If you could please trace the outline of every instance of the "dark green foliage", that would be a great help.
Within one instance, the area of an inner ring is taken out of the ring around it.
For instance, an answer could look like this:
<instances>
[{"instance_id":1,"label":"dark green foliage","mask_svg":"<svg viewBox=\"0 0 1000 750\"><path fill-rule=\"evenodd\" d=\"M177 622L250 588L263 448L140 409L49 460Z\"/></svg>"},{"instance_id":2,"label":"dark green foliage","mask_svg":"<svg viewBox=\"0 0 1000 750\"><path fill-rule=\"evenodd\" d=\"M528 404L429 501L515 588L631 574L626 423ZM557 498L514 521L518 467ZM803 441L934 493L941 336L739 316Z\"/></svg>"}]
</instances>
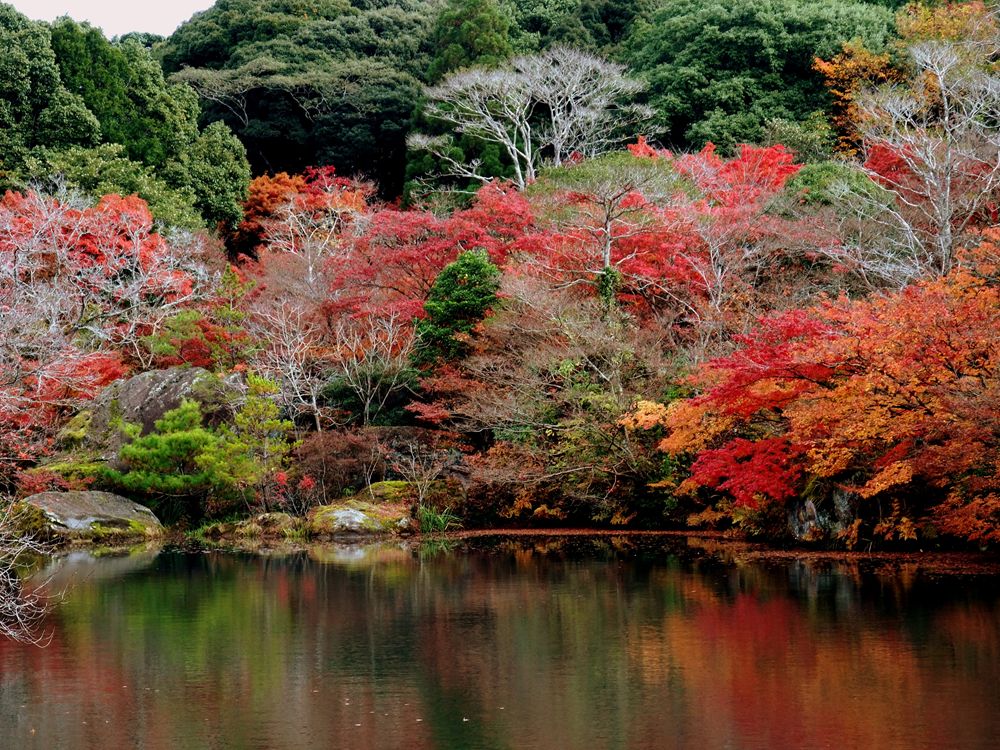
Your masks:
<instances>
[{"instance_id":1,"label":"dark green foliage","mask_svg":"<svg viewBox=\"0 0 1000 750\"><path fill-rule=\"evenodd\" d=\"M199 135L185 155L183 166L187 178L182 181L190 187L195 196L195 204L209 225L221 225L228 230L233 229L243 216L242 202L246 200L251 174L244 147L224 123L218 122L211 124Z\"/></svg>"},{"instance_id":2,"label":"dark green foliage","mask_svg":"<svg viewBox=\"0 0 1000 750\"><path fill-rule=\"evenodd\" d=\"M449 0L438 16L432 35L434 58L428 70L428 82L437 82L449 72L474 65L493 66L500 64L513 53L510 37L511 19L500 8L494 0Z\"/></svg>"},{"instance_id":3,"label":"dark green foliage","mask_svg":"<svg viewBox=\"0 0 1000 750\"><path fill-rule=\"evenodd\" d=\"M199 98L189 86L168 84L157 61L151 57L147 41L132 35L114 44L98 30L63 17L53 25L33 22L0 4L0 112L0 184L21 188L27 180L60 175L71 185L97 198L106 193L138 194L149 202L155 217L164 224L190 228L238 221L250 175L243 146L220 125L198 134Z\"/></svg>"},{"instance_id":4,"label":"dark green foliage","mask_svg":"<svg viewBox=\"0 0 1000 750\"><path fill-rule=\"evenodd\" d=\"M847 195L861 196L870 207L881 205L888 206L892 204L892 195L857 167L851 164L833 161L825 161L806 165L788 180L784 190L800 203L810 205L837 205L842 203Z\"/></svg>"},{"instance_id":5,"label":"dark green foliage","mask_svg":"<svg viewBox=\"0 0 1000 750\"><path fill-rule=\"evenodd\" d=\"M108 41L100 30L65 18L56 23L52 30L52 43L63 81L70 90L79 93L88 108L100 122L104 142L124 144L130 159L161 168L180 158L197 136L198 102L189 87L168 85L158 63L151 58L149 50L134 39L114 44Z\"/></svg>"},{"instance_id":6,"label":"dark green foliage","mask_svg":"<svg viewBox=\"0 0 1000 750\"><path fill-rule=\"evenodd\" d=\"M500 273L483 250L465 252L442 270L435 280L424 306L427 317L417 322L419 344L415 359L421 364L457 358L467 351L467 344L459 337L470 334L473 329L497 303Z\"/></svg>"},{"instance_id":7,"label":"dark green foliage","mask_svg":"<svg viewBox=\"0 0 1000 750\"><path fill-rule=\"evenodd\" d=\"M888 9L853 0L664 0L650 22L638 22L634 35L626 44L625 57L632 67L647 77L650 85L648 103L659 112L657 136L670 145L699 148L709 140L726 150L741 142L761 142L766 120L776 118L797 121L828 106L827 95L813 65L815 56L828 57L837 52L843 42L859 37L869 49L882 50L893 29L893 15Z\"/></svg>"},{"instance_id":8,"label":"dark green foliage","mask_svg":"<svg viewBox=\"0 0 1000 750\"><path fill-rule=\"evenodd\" d=\"M104 142L122 144L129 159L160 171L156 174L174 190L193 196L195 207L209 226L233 227L240 219L250 175L244 147L223 124L213 124L200 133L198 129L199 106L197 96L188 85L167 83L159 64L137 37L111 44L99 30L62 18L53 28L53 44L62 76L72 90L79 92L89 108L99 119ZM117 164L95 168L105 173L121 166ZM93 160L106 152L95 152ZM171 223L169 218L159 215L162 220ZM134 191L147 198L137 187Z\"/></svg>"},{"instance_id":9,"label":"dark green foliage","mask_svg":"<svg viewBox=\"0 0 1000 750\"><path fill-rule=\"evenodd\" d=\"M342 67L345 78L364 82L353 87L350 96L345 95L332 102L324 112L315 118L306 140L306 154L312 154L313 163L334 165L339 173L374 180L386 196L399 194L402 189L402 169L406 159L406 137L411 128L414 106L421 92L418 82L408 74L394 70L387 64L356 61Z\"/></svg>"},{"instance_id":10,"label":"dark green foliage","mask_svg":"<svg viewBox=\"0 0 1000 750\"><path fill-rule=\"evenodd\" d=\"M408 367L398 373L384 368L379 362L359 364L356 376L373 383L372 401L379 405L375 414L370 403L367 409L356 388L352 387L343 377L333 376L323 390L321 396L323 405L340 413L346 424L387 427L413 425L413 416L406 408L412 401L413 393L417 391L420 372L414 367Z\"/></svg>"},{"instance_id":11,"label":"dark green foliage","mask_svg":"<svg viewBox=\"0 0 1000 750\"><path fill-rule=\"evenodd\" d=\"M203 93L207 120L225 120L245 143L254 171L299 171L309 165L333 164L344 175L360 174L377 182L385 194L398 195L402 188L406 133L430 62L430 34L435 15L429 0L405 0L393 3L349 3L344 0L266 0L224 0L185 23L159 50L168 73L192 68L178 75Z\"/></svg>"},{"instance_id":12,"label":"dark green foliage","mask_svg":"<svg viewBox=\"0 0 1000 750\"><path fill-rule=\"evenodd\" d=\"M646 16L657 5L656 0L517 0L505 0L504 4L514 20L513 41L518 52L534 52L556 44L563 44L585 49L611 51L626 38L636 19Z\"/></svg>"},{"instance_id":13,"label":"dark green foliage","mask_svg":"<svg viewBox=\"0 0 1000 750\"><path fill-rule=\"evenodd\" d=\"M0 5L0 98L0 181L8 185L17 184L33 149L44 146L95 145L100 137L100 125L81 98L63 85L52 47L51 33L47 25L30 21L7 5Z\"/></svg>"}]
</instances>

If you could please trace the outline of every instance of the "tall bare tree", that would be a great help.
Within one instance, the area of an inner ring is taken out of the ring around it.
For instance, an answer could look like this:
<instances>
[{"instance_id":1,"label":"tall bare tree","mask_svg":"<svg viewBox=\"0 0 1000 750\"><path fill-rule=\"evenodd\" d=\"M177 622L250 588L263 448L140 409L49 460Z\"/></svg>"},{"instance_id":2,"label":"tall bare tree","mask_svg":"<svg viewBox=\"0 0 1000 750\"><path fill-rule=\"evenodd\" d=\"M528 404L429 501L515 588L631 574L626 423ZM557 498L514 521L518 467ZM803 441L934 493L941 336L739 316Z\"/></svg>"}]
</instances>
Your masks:
<instances>
[{"instance_id":1,"label":"tall bare tree","mask_svg":"<svg viewBox=\"0 0 1000 750\"><path fill-rule=\"evenodd\" d=\"M996 127L1000 107L1000 78L992 63L1000 49L995 18L988 14L981 23L993 25L994 32L956 41L925 41L909 48L914 73L909 83L878 88L859 98L859 130L864 140L868 173L889 195L880 190L844 188L841 198L851 214L879 225L878 231L865 233L863 244L855 237L826 250L839 261L845 261L873 283L901 286L921 276L946 274L955 263L956 251L997 198L1000 187L1000 128Z\"/></svg>"},{"instance_id":2,"label":"tall bare tree","mask_svg":"<svg viewBox=\"0 0 1000 750\"><path fill-rule=\"evenodd\" d=\"M629 127L649 117L649 111L632 103L630 99L642 89L642 83L628 77L623 66L568 47L556 47L538 55L517 57L505 67L496 69L473 69L457 72L427 91L429 117L453 125L456 131L502 147L514 171L514 181L521 190L534 180L543 154L559 165L575 150L593 156L617 145ZM448 138L414 134L408 141L411 148L430 151L446 165L450 176L487 181L493 176L483 173L481 163L461 160L454 155Z\"/></svg>"}]
</instances>

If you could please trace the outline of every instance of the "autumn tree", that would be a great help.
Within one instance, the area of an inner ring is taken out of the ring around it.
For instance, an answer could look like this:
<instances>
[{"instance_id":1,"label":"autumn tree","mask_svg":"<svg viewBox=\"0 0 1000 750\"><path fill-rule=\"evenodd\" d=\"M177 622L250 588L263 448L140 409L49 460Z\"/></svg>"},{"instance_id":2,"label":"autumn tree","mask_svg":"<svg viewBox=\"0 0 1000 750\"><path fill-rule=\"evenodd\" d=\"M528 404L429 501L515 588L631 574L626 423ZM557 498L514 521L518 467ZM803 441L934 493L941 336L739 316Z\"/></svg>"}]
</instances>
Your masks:
<instances>
[{"instance_id":1,"label":"autumn tree","mask_svg":"<svg viewBox=\"0 0 1000 750\"><path fill-rule=\"evenodd\" d=\"M262 241L269 255L286 255L294 257L301 268L305 292L314 297L322 294L324 290L324 271L331 258L343 251L346 241L343 236L350 225L364 213L373 190L370 185L336 177L331 168L307 170L304 187L298 192L289 194L262 222Z\"/></svg>"},{"instance_id":2,"label":"autumn tree","mask_svg":"<svg viewBox=\"0 0 1000 750\"><path fill-rule=\"evenodd\" d=\"M823 76L825 85L833 100L830 113L830 120L837 137L837 151L848 156L856 154L861 146L861 136L857 129L860 116L857 99L864 89L895 82L901 78L900 74L893 66L888 52L877 54L869 50L859 41L844 43L842 50L828 61L816 58L813 66Z\"/></svg>"},{"instance_id":3,"label":"autumn tree","mask_svg":"<svg viewBox=\"0 0 1000 750\"><path fill-rule=\"evenodd\" d=\"M869 193L844 192L844 210L863 213L879 227L875 242L860 244L849 237L826 250L836 260L881 283L900 287L925 275L943 275L953 267L957 251L981 225L988 224L1000 177L1000 139L991 119L1000 103L1000 81L993 69L991 36L997 25L992 14L979 15L969 36L952 40L932 39L911 44L907 50L912 71L909 81L872 90L857 99L859 131L864 140L865 169L876 182L892 194L895 205L873 204Z\"/></svg>"},{"instance_id":4,"label":"autumn tree","mask_svg":"<svg viewBox=\"0 0 1000 750\"><path fill-rule=\"evenodd\" d=\"M589 258L581 260L584 272L593 280L610 273L620 273L641 252L635 239L657 233L665 235L668 231L658 219L656 208L661 207L683 188L682 180L667 159L642 158L628 153L617 153L546 171L531 195L542 204L548 198L570 208L572 216L558 211L556 222L562 232L579 233L581 249Z\"/></svg>"},{"instance_id":5,"label":"autumn tree","mask_svg":"<svg viewBox=\"0 0 1000 750\"><path fill-rule=\"evenodd\" d=\"M325 392L327 398L351 412L355 412L361 424L367 426L386 416L388 410L399 405L400 400L413 391L416 373L411 364L415 341L413 322L397 310L380 311L364 311L343 317L336 323L332 338L330 382Z\"/></svg>"},{"instance_id":6,"label":"autumn tree","mask_svg":"<svg viewBox=\"0 0 1000 750\"><path fill-rule=\"evenodd\" d=\"M820 515L841 517L816 532L837 534L850 546L865 538L905 540L944 531L961 538L993 542L997 539L997 427L989 407L998 385L993 331L997 317L996 248L991 237L942 278L928 280L895 293L855 302L843 301L765 319L757 331L740 339L735 353L708 363L694 377L702 395L670 404L652 423L665 425L670 432L660 447L678 459L690 461L690 475L680 486L680 492L708 489L731 498L731 509L757 509L807 503Z\"/></svg>"},{"instance_id":7,"label":"autumn tree","mask_svg":"<svg viewBox=\"0 0 1000 750\"><path fill-rule=\"evenodd\" d=\"M617 422L639 395L659 392L672 372L655 333L642 330L619 311L608 311L600 300L577 287L559 287L540 277L507 271L503 277L500 293L504 304L482 323L464 360L438 368L420 381L424 401L407 407L421 419L488 439L489 450L473 463L474 481L493 485L503 499L502 512L509 517L539 520L574 519L579 522L627 523L641 513L647 519L662 518L663 504L653 493L637 494L651 477L654 459L649 440L622 429Z\"/></svg>"}]
</instances>

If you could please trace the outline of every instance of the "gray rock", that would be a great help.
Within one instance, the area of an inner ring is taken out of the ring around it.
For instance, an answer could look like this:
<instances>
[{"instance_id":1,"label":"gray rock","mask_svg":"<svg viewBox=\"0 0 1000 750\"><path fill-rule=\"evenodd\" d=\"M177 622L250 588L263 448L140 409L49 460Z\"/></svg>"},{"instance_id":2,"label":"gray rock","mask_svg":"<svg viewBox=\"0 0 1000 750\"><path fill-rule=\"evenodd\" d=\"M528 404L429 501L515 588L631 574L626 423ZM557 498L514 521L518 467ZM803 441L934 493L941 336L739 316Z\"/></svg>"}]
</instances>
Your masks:
<instances>
[{"instance_id":1,"label":"gray rock","mask_svg":"<svg viewBox=\"0 0 1000 750\"><path fill-rule=\"evenodd\" d=\"M396 523L396 532L402 535L406 535L416 533L419 529L415 521L412 517L407 516L399 519Z\"/></svg>"},{"instance_id":2,"label":"gray rock","mask_svg":"<svg viewBox=\"0 0 1000 750\"><path fill-rule=\"evenodd\" d=\"M82 450L94 457L105 461L114 459L123 443L127 441L126 425L137 425L142 435L153 431L156 422L167 412L178 407L184 399L191 399L199 402L210 424L229 417L229 405L236 393L236 384L220 379L208 371L201 368L185 366L146 372L112 384L101 393L88 408L75 416L59 434L60 447L72 450Z\"/></svg>"},{"instance_id":3,"label":"gray rock","mask_svg":"<svg viewBox=\"0 0 1000 750\"><path fill-rule=\"evenodd\" d=\"M157 536L162 533L162 525L150 509L123 497L111 493L95 491L68 491L64 492L44 492L31 496L24 500L25 505L39 510L46 521L48 534L62 540L87 539L106 541L136 539Z\"/></svg>"},{"instance_id":4,"label":"gray rock","mask_svg":"<svg viewBox=\"0 0 1000 750\"><path fill-rule=\"evenodd\" d=\"M364 533L370 531L375 525L374 521L363 512L353 509L336 509L329 512L326 517L331 533Z\"/></svg>"},{"instance_id":5,"label":"gray rock","mask_svg":"<svg viewBox=\"0 0 1000 750\"><path fill-rule=\"evenodd\" d=\"M837 488L831 492L830 496L821 498L817 503L810 499L800 500L790 505L788 515L788 533L797 541L811 542L832 539L845 530L852 523L855 516L855 509L859 500L857 495L848 491Z\"/></svg>"}]
</instances>

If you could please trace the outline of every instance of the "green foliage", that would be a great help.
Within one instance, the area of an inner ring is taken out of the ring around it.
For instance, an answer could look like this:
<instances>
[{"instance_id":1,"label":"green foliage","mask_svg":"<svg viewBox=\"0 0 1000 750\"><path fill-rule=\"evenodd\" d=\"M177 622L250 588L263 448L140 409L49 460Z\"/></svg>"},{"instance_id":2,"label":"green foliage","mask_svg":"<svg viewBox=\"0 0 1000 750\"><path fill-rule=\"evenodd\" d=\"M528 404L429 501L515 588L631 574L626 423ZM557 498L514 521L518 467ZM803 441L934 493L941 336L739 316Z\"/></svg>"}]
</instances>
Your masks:
<instances>
[{"instance_id":1,"label":"green foliage","mask_svg":"<svg viewBox=\"0 0 1000 750\"><path fill-rule=\"evenodd\" d=\"M420 342L415 359L420 363L428 363L443 359L453 359L462 355L468 347L459 337L468 335L496 303L499 288L500 272L483 250L465 252L443 269L435 280L424 306L427 317L417 322L417 333Z\"/></svg>"},{"instance_id":2,"label":"green foliage","mask_svg":"<svg viewBox=\"0 0 1000 750\"><path fill-rule=\"evenodd\" d=\"M231 468L222 466L216 457L222 449L219 436L203 424L201 408L195 400L185 400L179 407L166 413L155 425L154 431L123 446L119 457L126 467L125 471L107 470L104 479L120 489L146 497L154 509L174 518L186 516L197 518L203 514L202 502L210 495L231 496L235 490L235 475Z\"/></svg>"},{"instance_id":3,"label":"green foliage","mask_svg":"<svg viewBox=\"0 0 1000 750\"><path fill-rule=\"evenodd\" d=\"M141 38L131 37L112 43L99 30L63 17L52 27L52 45L63 81L96 120L105 146L88 154L79 149L51 166L76 172L70 180L97 196L103 192L137 193L151 203L154 216L166 224L192 228L205 225L231 227L242 217L241 202L245 199L250 176L246 150L222 123L212 124L199 134L198 125L200 110L196 93L187 85L167 83L160 65ZM82 141L84 133L60 125L61 138L46 131L44 143L52 152ZM72 121L72 107L66 102L60 119Z\"/></svg>"},{"instance_id":4,"label":"green foliage","mask_svg":"<svg viewBox=\"0 0 1000 750\"><path fill-rule=\"evenodd\" d=\"M533 52L557 44L565 44L582 49L611 51L626 38L637 18L645 17L656 4L656 0L517 0L504 0L503 5L514 21L511 40L518 52Z\"/></svg>"},{"instance_id":5,"label":"green foliage","mask_svg":"<svg viewBox=\"0 0 1000 750\"><path fill-rule=\"evenodd\" d=\"M195 205L195 195L189 188L172 186L156 175L154 169L128 158L125 147L119 144L104 144L91 148L77 146L61 151L47 151L30 167L30 175L36 179L43 179L52 176L62 176L69 187L74 187L95 198L106 194L137 195L146 201L154 218L162 225L190 229L202 228L203 221Z\"/></svg>"},{"instance_id":6,"label":"green foliage","mask_svg":"<svg viewBox=\"0 0 1000 750\"><path fill-rule=\"evenodd\" d=\"M293 447L291 422L281 419L279 409L272 399L278 388L274 383L251 374L248 378L248 395L230 424L213 429L204 424L202 409L195 400L185 400L155 423L155 430L123 446L119 454L126 470L105 469L101 479L122 491L140 495L169 520L184 517L194 519L231 510L237 500L262 501L266 506L275 499L274 481Z\"/></svg>"},{"instance_id":7,"label":"green foliage","mask_svg":"<svg viewBox=\"0 0 1000 750\"><path fill-rule=\"evenodd\" d=\"M307 165L333 164L342 175L362 174L378 182L387 194L398 194L402 187L406 136L422 79L430 64L430 33L435 15L428 0L404 0L394 3L349 3L344 0L312 0L308 2L281 0L222 0L186 23L159 49L165 69L204 93L207 120L225 120L245 143L254 171L299 171Z\"/></svg>"},{"instance_id":8,"label":"green foliage","mask_svg":"<svg viewBox=\"0 0 1000 750\"><path fill-rule=\"evenodd\" d=\"M95 145L100 137L100 125L81 98L63 85L52 46L52 37L47 25L30 21L8 5L0 5L0 77L0 182L16 185L32 149L41 146L67 147L73 145Z\"/></svg>"},{"instance_id":9,"label":"green foliage","mask_svg":"<svg viewBox=\"0 0 1000 750\"><path fill-rule=\"evenodd\" d=\"M806 165L788 180L784 192L803 204L816 206L821 205L840 205L848 195L861 196L870 207L881 205L888 207L892 204L892 195L874 181L859 168L851 164L834 161L823 161Z\"/></svg>"},{"instance_id":10,"label":"green foliage","mask_svg":"<svg viewBox=\"0 0 1000 750\"><path fill-rule=\"evenodd\" d=\"M439 533L462 528L461 518L448 508L440 510L424 505L418 505L416 516L421 533Z\"/></svg>"},{"instance_id":11,"label":"green foliage","mask_svg":"<svg viewBox=\"0 0 1000 750\"><path fill-rule=\"evenodd\" d=\"M433 47L435 54L426 76L429 82L436 82L452 71L477 65L492 67L502 62L513 54L510 38L511 21L494 0L448 0L437 18L432 36Z\"/></svg>"},{"instance_id":12,"label":"green foliage","mask_svg":"<svg viewBox=\"0 0 1000 750\"><path fill-rule=\"evenodd\" d=\"M242 202L246 200L251 176L249 164L244 147L223 122L215 122L206 127L185 154L184 165L187 176L185 182L195 194L197 207L206 221L211 225L222 225L227 231L233 229L243 216Z\"/></svg>"},{"instance_id":13,"label":"green foliage","mask_svg":"<svg viewBox=\"0 0 1000 750\"><path fill-rule=\"evenodd\" d=\"M893 15L889 10L856 0L664 0L650 22L640 21L625 47L625 56L631 65L646 76L650 84L648 103L659 112L658 135L661 140L683 147L699 147L711 140L725 151L742 142L761 142L767 119L803 120L829 104L820 76L813 70L813 58L834 55L844 41L860 38L870 50L883 49L893 29Z\"/></svg>"},{"instance_id":14,"label":"green foliage","mask_svg":"<svg viewBox=\"0 0 1000 750\"><path fill-rule=\"evenodd\" d=\"M835 145L835 134L823 112L814 112L801 122L778 118L768 119L764 125L764 144L769 145L783 145L795 154L798 163L814 163L830 159Z\"/></svg>"},{"instance_id":15,"label":"green foliage","mask_svg":"<svg viewBox=\"0 0 1000 750\"><path fill-rule=\"evenodd\" d=\"M52 43L62 79L71 91L78 92L86 106L100 121L103 141L125 145L129 158L147 165L160 168L180 159L197 136L198 105L196 96L187 86L167 85L160 66L138 40L131 39L115 43L108 41L100 30L64 17L52 27Z\"/></svg>"}]
</instances>

